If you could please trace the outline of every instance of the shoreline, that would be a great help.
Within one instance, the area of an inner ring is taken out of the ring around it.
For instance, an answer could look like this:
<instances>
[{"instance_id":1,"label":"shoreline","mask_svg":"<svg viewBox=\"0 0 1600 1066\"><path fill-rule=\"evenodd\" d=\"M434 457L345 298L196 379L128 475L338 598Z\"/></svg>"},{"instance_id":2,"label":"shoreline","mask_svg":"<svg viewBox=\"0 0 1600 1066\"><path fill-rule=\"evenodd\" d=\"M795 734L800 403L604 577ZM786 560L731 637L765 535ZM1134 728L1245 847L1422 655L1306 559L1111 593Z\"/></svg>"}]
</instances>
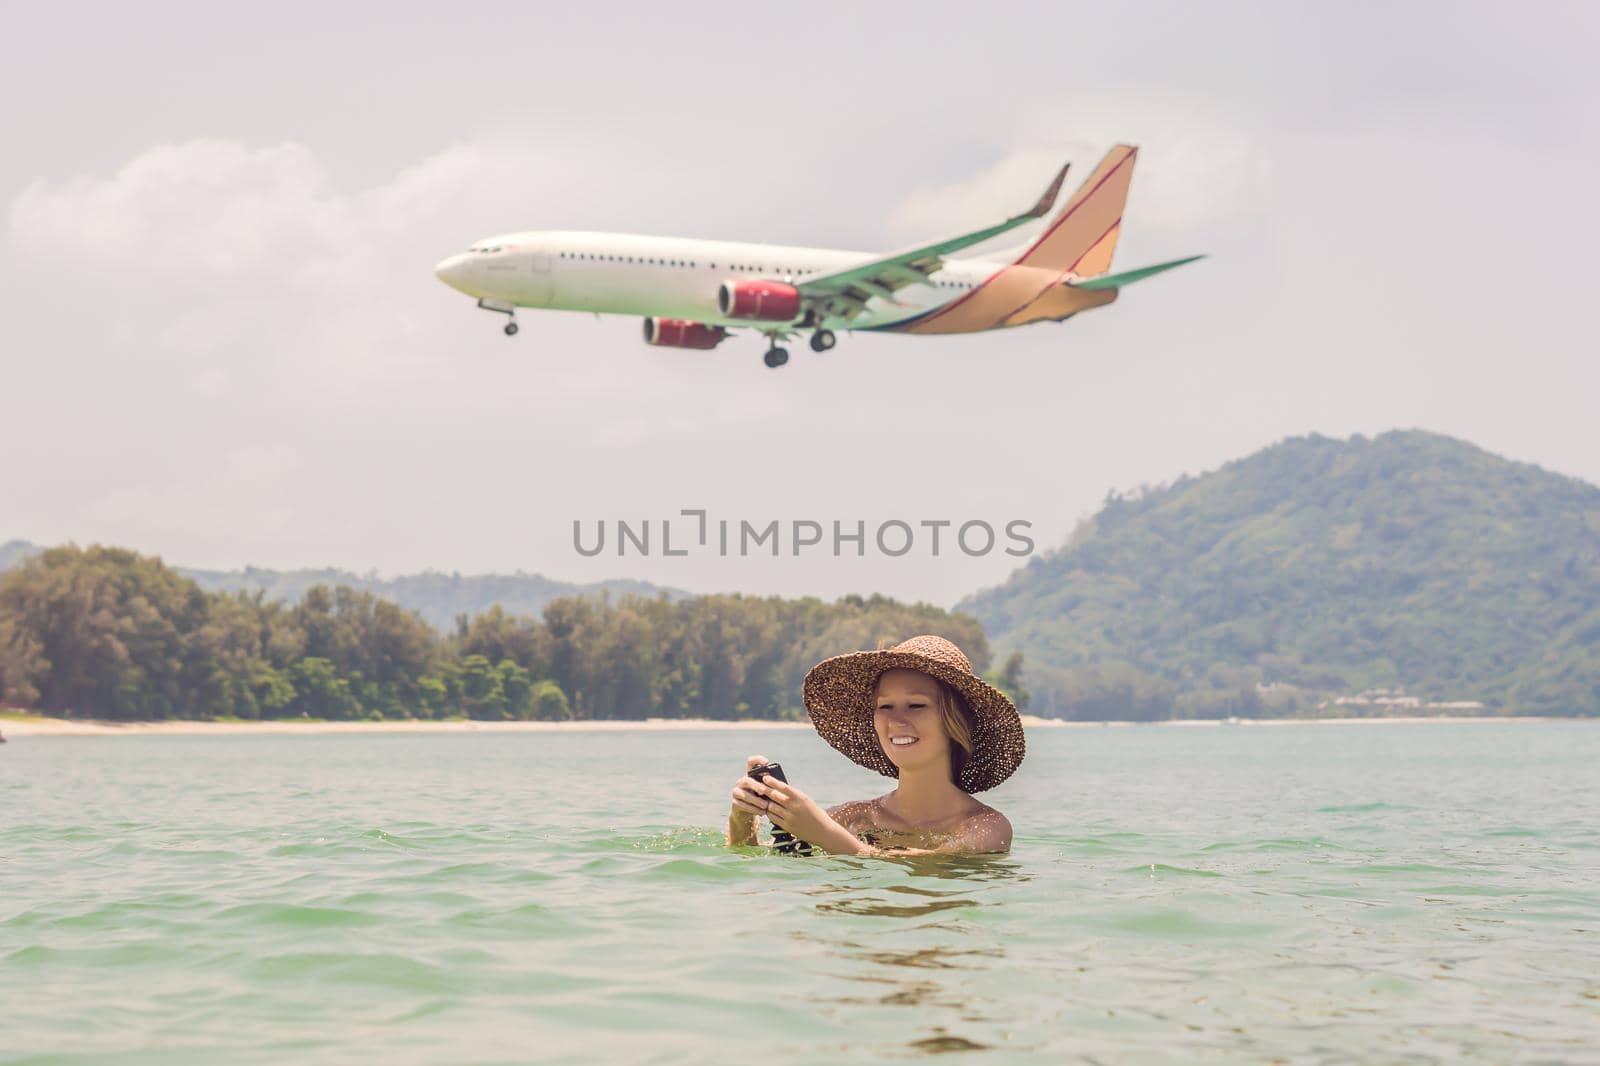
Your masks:
<instances>
[{"instance_id":1,"label":"shoreline","mask_svg":"<svg viewBox=\"0 0 1600 1066\"><path fill-rule=\"evenodd\" d=\"M15 738L48 736L305 735L411 733L531 732L579 732L812 729L807 721L733 721L706 719L673 719L549 721L412 720L408 721L307 721L281 720L230 722L179 720L123 722L30 716L0 719L0 736ZM1581 718L1521 716L1411 716L1342 718L1204 719L1144 721L1069 721L1022 715L1024 728L1079 729L1166 727L1186 728L1318 725L1423 724L1572 721L1593 720Z\"/></svg>"}]
</instances>

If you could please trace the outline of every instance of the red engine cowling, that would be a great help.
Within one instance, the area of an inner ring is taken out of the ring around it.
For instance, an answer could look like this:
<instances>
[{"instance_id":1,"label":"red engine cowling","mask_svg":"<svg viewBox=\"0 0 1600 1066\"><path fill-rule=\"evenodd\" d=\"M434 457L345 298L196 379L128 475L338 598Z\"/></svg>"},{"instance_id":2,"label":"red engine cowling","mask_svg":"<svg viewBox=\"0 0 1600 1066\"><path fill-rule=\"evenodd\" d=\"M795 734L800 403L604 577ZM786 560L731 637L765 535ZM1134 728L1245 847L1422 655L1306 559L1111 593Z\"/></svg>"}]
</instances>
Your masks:
<instances>
[{"instance_id":1,"label":"red engine cowling","mask_svg":"<svg viewBox=\"0 0 1600 1066\"><path fill-rule=\"evenodd\" d=\"M646 317L644 321L644 338L650 345L706 350L715 348L728 334L724 328L687 320Z\"/></svg>"},{"instance_id":2,"label":"red engine cowling","mask_svg":"<svg viewBox=\"0 0 1600 1066\"><path fill-rule=\"evenodd\" d=\"M787 322L797 317L800 310L800 293L796 287L779 282L755 280L737 280L723 283L718 292L718 306L721 313L729 318Z\"/></svg>"}]
</instances>

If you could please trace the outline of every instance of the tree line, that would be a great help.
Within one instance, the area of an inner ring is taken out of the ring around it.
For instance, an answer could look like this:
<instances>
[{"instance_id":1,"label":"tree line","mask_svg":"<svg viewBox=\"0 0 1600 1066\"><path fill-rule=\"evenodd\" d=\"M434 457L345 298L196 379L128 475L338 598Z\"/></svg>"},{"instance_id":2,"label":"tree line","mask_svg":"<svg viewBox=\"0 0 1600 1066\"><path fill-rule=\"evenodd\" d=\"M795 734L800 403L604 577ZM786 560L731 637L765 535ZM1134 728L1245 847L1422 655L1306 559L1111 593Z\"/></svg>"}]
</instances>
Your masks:
<instances>
[{"instance_id":1,"label":"tree line","mask_svg":"<svg viewBox=\"0 0 1600 1066\"><path fill-rule=\"evenodd\" d=\"M343 586L313 586L293 605L268 600L260 593L209 592L155 558L118 548L65 546L47 550L0 575L0 702L54 714L109 719L386 719L466 717L480 719L802 718L800 687L806 670L829 655L894 643L917 633L937 633L958 643L980 672L989 666L989 644L975 619L926 604L906 604L879 596L821 599L715 595L676 600L630 596L556 599L536 618L499 609L457 618L453 633L441 633L412 612L372 593ZM1020 656L1013 655L991 678L1023 701Z\"/></svg>"}]
</instances>

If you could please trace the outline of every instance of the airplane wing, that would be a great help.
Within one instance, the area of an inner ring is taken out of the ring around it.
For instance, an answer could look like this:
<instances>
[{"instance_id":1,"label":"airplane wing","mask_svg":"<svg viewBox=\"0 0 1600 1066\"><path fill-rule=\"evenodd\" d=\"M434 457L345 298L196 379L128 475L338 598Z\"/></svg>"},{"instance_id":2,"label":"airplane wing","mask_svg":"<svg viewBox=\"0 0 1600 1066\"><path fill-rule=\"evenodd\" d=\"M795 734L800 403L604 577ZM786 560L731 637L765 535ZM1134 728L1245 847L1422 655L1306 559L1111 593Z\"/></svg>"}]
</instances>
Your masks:
<instances>
[{"instance_id":1,"label":"airplane wing","mask_svg":"<svg viewBox=\"0 0 1600 1066\"><path fill-rule=\"evenodd\" d=\"M990 227L938 242L910 248L846 270L800 282L796 285L805 303L821 317L850 319L858 316L873 297L892 299L896 291L910 285L923 283L943 266L944 258L951 253L985 241L1045 215L1053 204L1065 179L1068 166L1064 166L1037 202L1025 212Z\"/></svg>"}]
</instances>

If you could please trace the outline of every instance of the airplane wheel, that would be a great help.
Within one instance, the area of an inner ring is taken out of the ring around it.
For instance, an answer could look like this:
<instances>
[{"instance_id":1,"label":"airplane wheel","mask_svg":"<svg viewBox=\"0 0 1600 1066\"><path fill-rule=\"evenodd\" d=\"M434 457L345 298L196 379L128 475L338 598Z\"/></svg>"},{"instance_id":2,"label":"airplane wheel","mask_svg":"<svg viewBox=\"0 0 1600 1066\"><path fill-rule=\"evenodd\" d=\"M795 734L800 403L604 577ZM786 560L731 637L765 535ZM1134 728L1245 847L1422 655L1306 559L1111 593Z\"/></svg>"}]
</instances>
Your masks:
<instances>
[{"instance_id":1,"label":"airplane wheel","mask_svg":"<svg viewBox=\"0 0 1600 1066\"><path fill-rule=\"evenodd\" d=\"M836 345L836 336L832 330L819 329L810 337L810 346L813 351L820 352L831 350Z\"/></svg>"},{"instance_id":2,"label":"airplane wheel","mask_svg":"<svg viewBox=\"0 0 1600 1066\"><path fill-rule=\"evenodd\" d=\"M519 328L517 323L513 322L508 322L504 327L504 333L509 336L513 336L517 334Z\"/></svg>"},{"instance_id":3,"label":"airplane wheel","mask_svg":"<svg viewBox=\"0 0 1600 1066\"><path fill-rule=\"evenodd\" d=\"M777 346L768 350L764 356L764 362L767 367L775 369L784 365L788 360L789 356L786 350Z\"/></svg>"}]
</instances>

